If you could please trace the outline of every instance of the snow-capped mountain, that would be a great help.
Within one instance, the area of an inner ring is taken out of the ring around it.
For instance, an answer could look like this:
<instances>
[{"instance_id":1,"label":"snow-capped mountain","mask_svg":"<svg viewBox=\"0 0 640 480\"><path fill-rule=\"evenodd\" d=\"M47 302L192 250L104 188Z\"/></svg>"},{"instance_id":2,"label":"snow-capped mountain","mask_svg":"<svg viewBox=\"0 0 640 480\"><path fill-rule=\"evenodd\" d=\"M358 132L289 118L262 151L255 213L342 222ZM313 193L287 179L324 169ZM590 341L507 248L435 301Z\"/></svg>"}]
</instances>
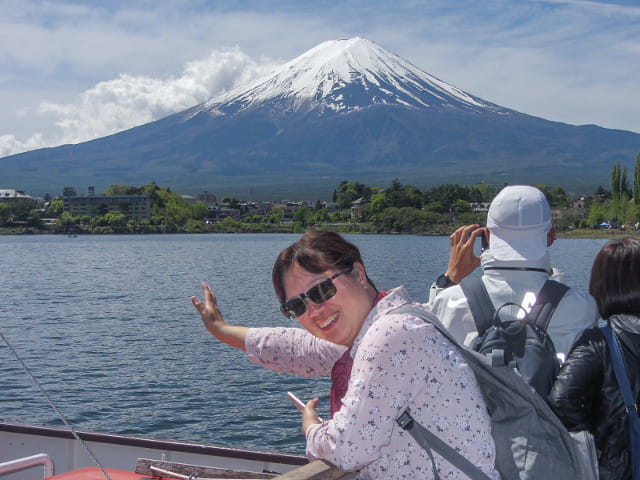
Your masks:
<instances>
[{"instance_id":1,"label":"snow-capped mountain","mask_svg":"<svg viewBox=\"0 0 640 480\"><path fill-rule=\"evenodd\" d=\"M322 43L263 78L169 117L103 138L80 144L32 151L0 159L0 179L5 186L40 194L61 192L64 186L75 186L81 191L90 184L100 191L113 184L141 185L152 181L185 193L210 192L247 198L284 198L327 199L343 179L386 187L393 179L422 188L443 183L542 183L588 189L607 182L612 163L619 160L630 169L640 148L640 134L592 126L575 126L549 121L504 108L459 90L367 40L356 38Z\"/></svg>"},{"instance_id":2,"label":"snow-capped mountain","mask_svg":"<svg viewBox=\"0 0 640 480\"><path fill-rule=\"evenodd\" d=\"M458 109L467 111L500 110L497 106L470 95L432 76L368 40L360 38L325 41L282 66L267 76L230 91L203 104L201 109L220 114L241 111L269 103L297 112L316 110L321 113L327 110L343 113L379 104L403 106L413 108L431 108Z\"/></svg>"}]
</instances>

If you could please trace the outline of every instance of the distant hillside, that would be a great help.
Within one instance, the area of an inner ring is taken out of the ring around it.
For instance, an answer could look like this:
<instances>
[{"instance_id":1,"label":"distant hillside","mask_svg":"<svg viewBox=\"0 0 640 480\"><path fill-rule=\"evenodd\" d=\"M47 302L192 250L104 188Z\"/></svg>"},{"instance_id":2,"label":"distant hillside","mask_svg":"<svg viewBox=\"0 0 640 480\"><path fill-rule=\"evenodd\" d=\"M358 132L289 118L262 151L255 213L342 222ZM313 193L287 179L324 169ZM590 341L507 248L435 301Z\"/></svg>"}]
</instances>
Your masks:
<instances>
[{"instance_id":1,"label":"distant hillside","mask_svg":"<svg viewBox=\"0 0 640 480\"><path fill-rule=\"evenodd\" d=\"M550 121L513 111L472 96L428 74L369 41L357 38L322 43L261 79L178 114L110 136L79 144L36 150L0 159L0 186L16 188L30 192L58 194L65 185L75 186L81 191L91 184L99 191L114 183L140 185L152 182L189 194L205 190L218 194L257 199L326 199L343 179L387 186L395 178L423 189L443 183L540 183L563 186L571 190L592 192L598 184L607 184L612 164L619 160L631 170L640 149L640 134L592 126L576 126Z\"/></svg>"}]
</instances>

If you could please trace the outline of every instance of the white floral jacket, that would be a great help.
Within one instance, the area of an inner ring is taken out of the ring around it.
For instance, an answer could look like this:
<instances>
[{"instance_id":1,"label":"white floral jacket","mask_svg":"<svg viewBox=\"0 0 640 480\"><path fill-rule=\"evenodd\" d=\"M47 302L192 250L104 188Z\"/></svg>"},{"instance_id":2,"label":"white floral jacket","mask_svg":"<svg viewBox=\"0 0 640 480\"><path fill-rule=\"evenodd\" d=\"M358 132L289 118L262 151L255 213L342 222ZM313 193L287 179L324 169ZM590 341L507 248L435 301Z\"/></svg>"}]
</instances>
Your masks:
<instances>
[{"instance_id":1,"label":"white floral jacket","mask_svg":"<svg viewBox=\"0 0 640 480\"><path fill-rule=\"evenodd\" d=\"M390 312L412 302L403 286L390 291L369 313L350 351L354 361L348 389L340 409L333 418L307 430L307 456L311 459L322 458L348 471L360 470L360 479L433 479L431 462L426 452L394 421L409 406L413 417L493 478L500 478L494 466L495 448L490 432L489 417L473 373L453 346L429 324L414 316ZM334 363L346 349L318 339L303 330L294 328L261 328L249 330L245 344L250 361L278 371L287 371L307 376L329 374ZM462 473L434 452L441 479L462 478Z\"/></svg>"}]
</instances>

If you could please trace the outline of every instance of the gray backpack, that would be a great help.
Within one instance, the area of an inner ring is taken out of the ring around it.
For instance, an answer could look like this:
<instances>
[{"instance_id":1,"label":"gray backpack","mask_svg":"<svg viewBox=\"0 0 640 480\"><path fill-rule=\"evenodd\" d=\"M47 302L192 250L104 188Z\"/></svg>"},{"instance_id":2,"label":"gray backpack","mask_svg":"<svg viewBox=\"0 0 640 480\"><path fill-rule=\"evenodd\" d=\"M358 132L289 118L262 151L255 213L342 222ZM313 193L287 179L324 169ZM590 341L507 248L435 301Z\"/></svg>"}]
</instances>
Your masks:
<instances>
[{"instance_id":1,"label":"gray backpack","mask_svg":"<svg viewBox=\"0 0 640 480\"><path fill-rule=\"evenodd\" d=\"M489 357L493 366L508 365L516 369L528 384L532 386L542 397L546 398L559 371L560 366L553 343L547 332L548 325L557 306L569 287L554 280L547 280L538 294L535 303L528 312L520 305L513 303L506 303L496 310L481 278L468 276L459 284L466 297L479 335L470 348ZM503 307L514 306L522 310L525 318L505 321L500 320L500 313Z\"/></svg>"},{"instance_id":2,"label":"gray backpack","mask_svg":"<svg viewBox=\"0 0 640 480\"><path fill-rule=\"evenodd\" d=\"M584 480L597 479L592 466L584 460L578 445L544 400L532 389L514 369L508 366L491 366L485 356L459 344L434 315L417 305L409 305L397 308L392 313L413 315L431 324L457 348L474 372L491 418L491 431L496 450L496 467L503 480L539 480L549 478L578 479ZM434 478L439 479L432 451L436 452L473 480L485 480L489 477L434 434L414 420L408 407L397 420L398 424L410 433L427 452L432 460Z\"/></svg>"}]
</instances>

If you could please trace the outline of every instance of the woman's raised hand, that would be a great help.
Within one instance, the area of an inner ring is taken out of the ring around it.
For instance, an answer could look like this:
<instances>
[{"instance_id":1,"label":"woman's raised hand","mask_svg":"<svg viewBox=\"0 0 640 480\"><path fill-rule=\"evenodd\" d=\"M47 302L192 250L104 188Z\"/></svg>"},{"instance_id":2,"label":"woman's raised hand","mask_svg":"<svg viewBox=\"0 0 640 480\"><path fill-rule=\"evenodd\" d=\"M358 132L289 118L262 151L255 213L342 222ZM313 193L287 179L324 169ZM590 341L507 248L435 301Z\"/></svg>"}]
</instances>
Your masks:
<instances>
[{"instance_id":1,"label":"woman's raised hand","mask_svg":"<svg viewBox=\"0 0 640 480\"><path fill-rule=\"evenodd\" d=\"M220 328L226 323L223 318L217 305L216 298L211 288L207 284L203 282L202 285L204 299L204 303L195 296L192 296L191 299L193 304L200 314L206 328L216 337Z\"/></svg>"},{"instance_id":2,"label":"woman's raised hand","mask_svg":"<svg viewBox=\"0 0 640 480\"><path fill-rule=\"evenodd\" d=\"M200 314L204 324L208 331L218 339L223 342L240 349L245 350L244 344L246 335L247 327L243 327L230 325L224 320L218 307L216 298L212 290L207 284L203 282L202 286L204 298L204 302L200 301L196 296L191 296L191 301Z\"/></svg>"}]
</instances>

